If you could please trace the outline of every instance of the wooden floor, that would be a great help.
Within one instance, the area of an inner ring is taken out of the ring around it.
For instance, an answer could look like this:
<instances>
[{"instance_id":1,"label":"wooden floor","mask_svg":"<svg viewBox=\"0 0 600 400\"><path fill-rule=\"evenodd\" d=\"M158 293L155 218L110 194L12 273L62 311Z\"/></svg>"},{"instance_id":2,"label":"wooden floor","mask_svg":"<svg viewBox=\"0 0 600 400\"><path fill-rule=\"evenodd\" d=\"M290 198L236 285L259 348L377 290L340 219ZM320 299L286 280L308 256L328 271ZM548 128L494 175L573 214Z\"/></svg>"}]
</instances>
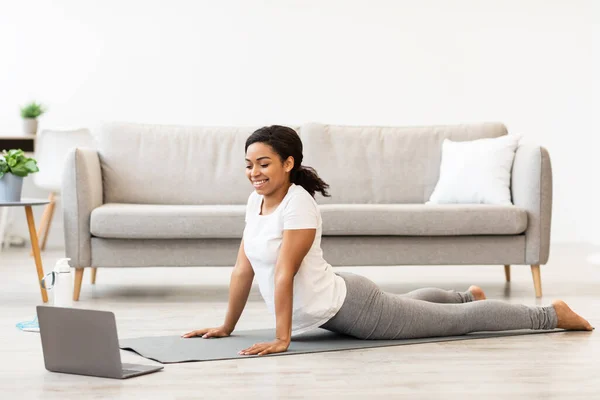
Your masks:
<instances>
[{"instance_id":1,"label":"wooden floor","mask_svg":"<svg viewBox=\"0 0 600 400\"><path fill-rule=\"evenodd\" d=\"M478 395L485 399L545 399L600 398L600 329L590 333L578 332L427 344L301 355L165 365L164 371L123 381L47 372L44 367L39 334L19 331L14 324L33 318L37 304L41 302L33 260L26 249L10 249L0 253L0 339L0 399L132 399L235 398L239 399L312 398L429 398L457 399ZM227 301L230 268L99 269L95 288L90 285L90 270L86 273L78 307L115 311L120 338L148 335L177 335L192 329L221 324ZM511 284L505 284L503 266L458 266L339 268L368 276L388 291L401 293L420 287L433 286L463 290L472 284L479 284L491 298L532 305L549 303L552 299L562 298L596 327L600 327L600 266L591 265L585 260L593 249L584 245L554 245L549 265L542 266L543 298L536 301L529 266L513 266ZM275 326L254 286L247 308L237 329L267 328ZM45 272L50 271L55 261L64 254L61 250L50 250L43 255ZM121 352L124 362L158 364L128 352Z\"/></svg>"}]
</instances>

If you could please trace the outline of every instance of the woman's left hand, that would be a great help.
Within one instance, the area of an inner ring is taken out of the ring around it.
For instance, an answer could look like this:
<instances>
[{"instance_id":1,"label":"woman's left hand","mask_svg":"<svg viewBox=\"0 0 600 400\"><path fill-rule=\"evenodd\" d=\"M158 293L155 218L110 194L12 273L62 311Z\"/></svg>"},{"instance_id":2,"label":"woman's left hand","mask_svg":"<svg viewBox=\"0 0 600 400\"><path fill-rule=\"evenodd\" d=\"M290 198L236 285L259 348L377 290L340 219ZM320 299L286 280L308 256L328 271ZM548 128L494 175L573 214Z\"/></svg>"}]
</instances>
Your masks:
<instances>
[{"instance_id":1,"label":"woman's left hand","mask_svg":"<svg viewBox=\"0 0 600 400\"><path fill-rule=\"evenodd\" d=\"M289 346L290 341L286 341L278 339L271 342L257 343L250 347L239 352L239 354L244 355L264 355L268 354L286 352Z\"/></svg>"}]
</instances>

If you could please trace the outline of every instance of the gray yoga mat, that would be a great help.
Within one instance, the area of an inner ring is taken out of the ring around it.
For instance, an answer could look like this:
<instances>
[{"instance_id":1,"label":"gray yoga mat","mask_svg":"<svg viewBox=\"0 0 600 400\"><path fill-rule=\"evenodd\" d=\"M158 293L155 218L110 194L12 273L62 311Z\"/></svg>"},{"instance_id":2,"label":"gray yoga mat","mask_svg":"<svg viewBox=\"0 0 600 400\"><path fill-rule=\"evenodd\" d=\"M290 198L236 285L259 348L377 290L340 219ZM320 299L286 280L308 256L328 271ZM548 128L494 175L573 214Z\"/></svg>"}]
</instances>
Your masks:
<instances>
[{"instance_id":1,"label":"gray yoga mat","mask_svg":"<svg viewBox=\"0 0 600 400\"><path fill-rule=\"evenodd\" d=\"M184 339L179 336L163 336L122 339L118 342L121 349L133 351L146 358L165 364L198 361L204 361L260 357L236 354L241 350L249 347L256 343L273 341L275 332L271 329L261 330L236 331L230 337L205 339L196 337ZM337 334L321 329L316 330L293 337L287 352L268 355L265 356L276 356L356 349L438 342L502 337L543 333L562 332L562 329L550 330L521 330L498 332L487 332L475 333L459 336L452 336L431 338L396 340L362 340Z\"/></svg>"}]
</instances>

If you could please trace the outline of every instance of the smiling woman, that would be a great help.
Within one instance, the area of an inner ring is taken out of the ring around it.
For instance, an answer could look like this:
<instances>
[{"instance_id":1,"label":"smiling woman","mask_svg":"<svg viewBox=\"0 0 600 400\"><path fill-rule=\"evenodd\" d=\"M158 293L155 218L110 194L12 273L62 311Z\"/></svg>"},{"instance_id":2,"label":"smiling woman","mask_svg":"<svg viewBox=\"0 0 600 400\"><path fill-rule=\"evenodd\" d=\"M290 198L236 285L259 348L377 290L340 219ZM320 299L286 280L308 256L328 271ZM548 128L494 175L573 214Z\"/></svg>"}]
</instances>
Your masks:
<instances>
[{"instance_id":1,"label":"smiling woman","mask_svg":"<svg viewBox=\"0 0 600 400\"><path fill-rule=\"evenodd\" d=\"M321 247L322 221L320 211L313 197L317 191L328 197L328 186L311 167L301 166L303 145L298 134L291 128L275 125L258 129L246 140L246 175L255 189L248 198L245 221L246 225L230 283L229 302L224 324L219 327L202 329L186 333L184 337L200 336L204 338L229 336L233 331L246 304L253 280L257 278L261 294L269 310L276 318L276 338L272 342L258 343L239 352L246 355L261 355L287 351L293 336L317 328L321 328L363 339L400 339L457 335L480 331L495 331L521 329L553 329L592 330L591 325L559 299L544 307L534 307L486 299L483 289L473 285L465 292L427 288L400 295L384 292L366 277L347 273L335 273L331 265L324 259Z\"/></svg>"},{"instance_id":2,"label":"smiling woman","mask_svg":"<svg viewBox=\"0 0 600 400\"><path fill-rule=\"evenodd\" d=\"M282 189L285 185L285 180L303 187L310 195L314 197L315 192L320 192L325 196L330 196L327 192L328 185L320 179L314 169L301 164L303 159L303 146L300 138L294 130L284 126L275 125L268 127L264 127L256 131L247 139L245 147L246 153L246 173L258 193L267 197L273 194L275 189Z\"/></svg>"}]
</instances>

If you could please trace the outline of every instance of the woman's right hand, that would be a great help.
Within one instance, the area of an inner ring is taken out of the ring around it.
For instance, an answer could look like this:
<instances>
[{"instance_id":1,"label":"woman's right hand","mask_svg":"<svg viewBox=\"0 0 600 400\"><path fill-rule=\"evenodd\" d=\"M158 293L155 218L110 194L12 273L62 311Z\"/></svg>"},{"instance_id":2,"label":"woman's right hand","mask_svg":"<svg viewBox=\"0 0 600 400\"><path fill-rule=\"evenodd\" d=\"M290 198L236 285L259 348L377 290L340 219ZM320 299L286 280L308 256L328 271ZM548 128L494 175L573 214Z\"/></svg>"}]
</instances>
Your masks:
<instances>
[{"instance_id":1,"label":"woman's right hand","mask_svg":"<svg viewBox=\"0 0 600 400\"><path fill-rule=\"evenodd\" d=\"M196 330L186 333L181 336L184 338L188 338L200 336L203 338L209 338L213 337L218 338L230 336L231 332L227 330L222 326L218 327L201 329L200 330Z\"/></svg>"}]
</instances>

